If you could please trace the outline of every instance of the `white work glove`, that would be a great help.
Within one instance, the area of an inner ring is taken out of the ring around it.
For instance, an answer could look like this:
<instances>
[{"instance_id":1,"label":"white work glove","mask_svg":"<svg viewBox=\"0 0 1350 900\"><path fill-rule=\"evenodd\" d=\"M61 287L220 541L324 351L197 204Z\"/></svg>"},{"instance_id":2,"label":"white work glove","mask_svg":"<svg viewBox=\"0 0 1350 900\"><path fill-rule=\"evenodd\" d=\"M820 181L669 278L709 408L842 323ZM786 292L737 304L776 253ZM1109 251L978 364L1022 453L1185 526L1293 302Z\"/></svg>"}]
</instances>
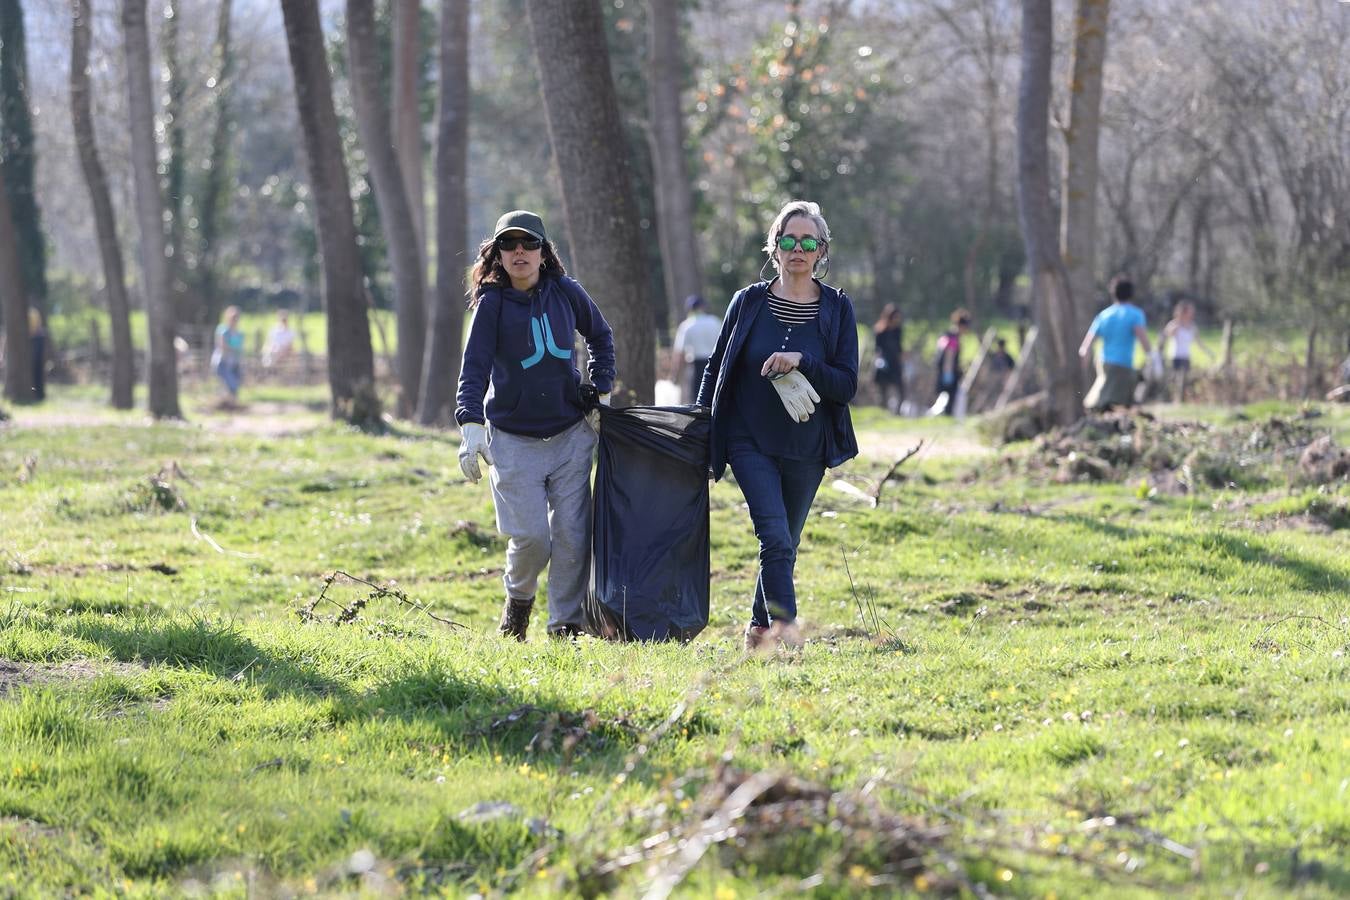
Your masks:
<instances>
[{"instance_id":1,"label":"white work glove","mask_svg":"<svg viewBox=\"0 0 1350 900\"><path fill-rule=\"evenodd\" d=\"M597 406L586 414L586 418L593 431L598 434L600 423L600 412ZM598 394L598 403L609 408L611 400L611 393Z\"/></svg>"},{"instance_id":2,"label":"white work glove","mask_svg":"<svg viewBox=\"0 0 1350 900\"><path fill-rule=\"evenodd\" d=\"M470 482L477 483L482 476L478 460L479 455L490 465L494 463L488 444L486 428L481 424L467 422L461 425L461 441L458 455L461 471Z\"/></svg>"},{"instance_id":3,"label":"white work glove","mask_svg":"<svg viewBox=\"0 0 1350 900\"><path fill-rule=\"evenodd\" d=\"M803 374L798 370L793 370L786 373L770 376L770 380L789 416L795 421L801 423L806 422L815 411L815 405L821 398Z\"/></svg>"}]
</instances>

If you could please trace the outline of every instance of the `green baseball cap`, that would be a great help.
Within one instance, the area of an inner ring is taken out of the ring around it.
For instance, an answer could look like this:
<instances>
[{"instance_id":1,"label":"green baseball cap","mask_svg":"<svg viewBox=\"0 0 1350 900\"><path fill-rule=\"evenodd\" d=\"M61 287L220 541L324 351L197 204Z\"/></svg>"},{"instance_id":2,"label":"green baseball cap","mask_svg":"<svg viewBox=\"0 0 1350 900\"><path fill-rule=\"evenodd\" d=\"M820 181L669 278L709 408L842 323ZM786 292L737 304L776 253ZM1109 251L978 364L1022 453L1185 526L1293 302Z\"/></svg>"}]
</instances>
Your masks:
<instances>
[{"instance_id":1,"label":"green baseball cap","mask_svg":"<svg viewBox=\"0 0 1350 900\"><path fill-rule=\"evenodd\" d=\"M545 229L541 217L535 213L524 210L516 210L506 213L499 218L494 229L493 241L504 233L510 231L523 231L540 240L547 240Z\"/></svg>"}]
</instances>

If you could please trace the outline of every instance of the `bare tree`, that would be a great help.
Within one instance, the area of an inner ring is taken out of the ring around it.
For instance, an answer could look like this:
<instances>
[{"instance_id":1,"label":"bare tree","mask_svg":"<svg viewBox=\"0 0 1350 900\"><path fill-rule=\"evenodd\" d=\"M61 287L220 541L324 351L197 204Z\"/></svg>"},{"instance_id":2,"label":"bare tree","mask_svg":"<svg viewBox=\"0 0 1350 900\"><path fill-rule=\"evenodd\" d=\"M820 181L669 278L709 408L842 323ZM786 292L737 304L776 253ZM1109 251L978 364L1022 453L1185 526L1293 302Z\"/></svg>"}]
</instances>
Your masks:
<instances>
[{"instance_id":1,"label":"bare tree","mask_svg":"<svg viewBox=\"0 0 1350 900\"><path fill-rule=\"evenodd\" d=\"M150 75L150 54L146 15L146 0L124 0L122 16L127 73L129 108L137 216L140 234L140 256L149 337L148 367L149 411L156 418L180 418L174 335L175 317L168 290L165 256L164 206L158 178L155 138L154 103Z\"/></svg>"},{"instance_id":2,"label":"bare tree","mask_svg":"<svg viewBox=\"0 0 1350 900\"><path fill-rule=\"evenodd\" d=\"M417 2L395 2L391 4L393 24L392 135L417 235L419 252L425 259L426 239L426 222L423 181L423 153L419 94L421 3Z\"/></svg>"},{"instance_id":3,"label":"bare tree","mask_svg":"<svg viewBox=\"0 0 1350 900\"><path fill-rule=\"evenodd\" d=\"M106 174L99 155L92 112L89 58L91 34L91 0L72 0L72 49L70 75L70 89L73 129L87 188L90 196L108 306L112 344L111 388L111 406L120 409L132 408L135 376L123 258Z\"/></svg>"},{"instance_id":4,"label":"bare tree","mask_svg":"<svg viewBox=\"0 0 1350 900\"><path fill-rule=\"evenodd\" d=\"M528 0L527 11L550 139L560 175L565 222L577 272L613 327L623 386L640 402L651 402L654 389L654 334L633 185L634 181L611 72L603 17L597 0Z\"/></svg>"},{"instance_id":5,"label":"bare tree","mask_svg":"<svg viewBox=\"0 0 1350 900\"><path fill-rule=\"evenodd\" d=\"M1051 201L1048 143L1048 123L1053 45L1053 0L1025 0L1023 5L1022 66L1017 115L1019 216L1030 270L1036 314L1045 341L1050 411L1055 420L1063 423L1077 420L1082 415L1083 371L1075 351L1082 336L1064 268L1055 239L1055 218Z\"/></svg>"},{"instance_id":6,"label":"bare tree","mask_svg":"<svg viewBox=\"0 0 1350 900\"><path fill-rule=\"evenodd\" d=\"M659 237L662 249L664 278L671 326L678 323L683 314L683 299L689 295L702 293L702 275L698 256L685 144L684 114L681 103L681 88L686 69L683 60L678 0L653 0L650 11L650 47L649 70L650 139L653 162Z\"/></svg>"},{"instance_id":7,"label":"bare tree","mask_svg":"<svg viewBox=\"0 0 1350 900\"><path fill-rule=\"evenodd\" d=\"M217 295L223 218L227 205L221 202L227 190L227 168L229 164L233 117L234 50L232 44L232 0L220 0L214 53L216 69L214 80L214 125L199 206L199 234L201 253L197 268L198 310L203 324L214 321L222 304Z\"/></svg>"},{"instance_id":8,"label":"bare tree","mask_svg":"<svg viewBox=\"0 0 1350 900\"><path fill-rule=\"evenodd\" d=\"M323 266L323 296L328 325L328 372L334 416L367 428L379 428L380 410L374 387L374 369L369 323L349 185L334 103L317 0L282 0L282 9L302 131Z\"/></svg>"},{"instance_id":9,"label":"bare tree","mask_svg":"<svg viewBox=\"0 0 1350 900\"><path fill-rule=\"evenodd\" d=\"M467 222L467 178L469 95L469 10L465 0L441 0L436 170L436 291L430 312L431 324L417 421L427 425L448 422L458 378L463 331L463 300Z\"/></svg>"},{"instance_id":10,"label":"bare tree","mask_svg":"<svg viewBox=\"0 0 1350 900\"><path fill-rule=\"evenodd\" d=\"M1098 154L1103 76L1110 0L1076 0L1069 120L1063 134L1066 146L1062 199L1060 245L1071 295L1074 299L1080 322L1090 321L1095 309L1096 210L1099 164Z\"/></svg>"},{"instance_id":11,"label":"bare tree","mask_svg":"<svg viewBox=\"0 0 1350 900\"><path fill-rule=\"evenodd\" d=\"M186 174L188 165L186 115L187 77L183 67L180 40L181 14L179 0L165 0L161 35L162 69L161 80L166 88L161 122L166 138L163 145L164 195L167 212L166 231L166 276L170 300L175 312L175 323L195 322L198 318L184 280L187 256L186 236L187 182Z\"/></svg>"},{"instance_id":12,"label":"bare tree","mask_svg":"<svg viewBox=\"0 0 1350 900\"><path fill-rule=\"evenodd\" d=\"M425 275L416 231L400 165L391 140L391 124L387 100L379 95L380 69L373 0L347 0L347 29L351 92L361 139L373 180L376 201L395 282L398 343L397 360L400 389L398 414L410 418L414 413L421 384L426 322L424 294Z\"/></svg>"},{"instance_id":13,"label":"bare tree","mask_svg":"<svg viewBox=\"0 0 1350 900\"><path fill-rule=\"evenodd\" d=\"M12 219L28 300L41 308L45 306L48 294L46 270L48 253L35 186L37 153L34 129L35 107L31 92L24 13L20 0L0 0L0 160L4 161L5 180L2 187L9 192Z\"/></svg>"},{"instance_id":14,"label":"bare tree","mask_svg":"<svg viewBox=\"0 0 1350 900\"><path fill-rule=\"evenodd\" d=\"M16 403L27 403L33 401L32 369L27 312L27 297L23 272L18 250L18 242L7 191L3 188L4 162L0 159L0 311L4 312L6 359L4 396Z\"/></svg>"}]
</instances>

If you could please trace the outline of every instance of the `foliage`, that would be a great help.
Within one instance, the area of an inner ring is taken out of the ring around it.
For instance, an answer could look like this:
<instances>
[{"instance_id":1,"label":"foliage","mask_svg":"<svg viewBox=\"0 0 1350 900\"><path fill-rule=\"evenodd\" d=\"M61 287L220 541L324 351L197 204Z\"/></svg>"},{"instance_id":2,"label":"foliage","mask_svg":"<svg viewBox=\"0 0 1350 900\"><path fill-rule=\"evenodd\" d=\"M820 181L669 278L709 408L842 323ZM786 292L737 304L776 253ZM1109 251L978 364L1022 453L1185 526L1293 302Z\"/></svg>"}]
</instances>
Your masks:
<instances>
[{"instance_id":1,"label":"foliage","mask_svg":"<svg viewBox=\"0 0 1350 900\"><path fill-rule=\"evenodd\" d=\"M802 542L797 574L808 642L802 656L743 657L739 643L754 579L755 542L734 484L712 487L713 610L709 629L689 646L501 641L494 633L503 552L486 488L461 481L449 437L416 429L376 437L326 423L300 394L272 391L276 419L209 414L206 397L184 397L195 427L144 424L138 415L100 409L96 393L56 388L61 410L25 410L0 440L0 893L157 895L249 889L264 894L390 892L640 893L673 857L600 870L677 835L714 835L719 812L744 831L742 840L716 840L679 885L690 896L894 894L907 889L1034 896L1229 894L1340 896L1350 887L1343 865L1350 823L1339 789L1350 739L1345 591L1350 534L1333 513L1317 528L1306 517L1350 504L1346 485L1210 489L1140 497L1134 484L1060 484L1019 475L1021 455L969 454L969 430L955 422L906 422L860 410L864 456L826 478ZM868 486L921 435L936 445L906 464L875 509L833 486L835 476ZM123 498L172 460L185 513L128 506ZM340 625L296 617L324 593L354 616ZM1311 429L1350 436L1345 410L1328 407ZM398 600L396 592L470 628L453 630ZM739 820L728 797L762 791ZM863 620L855 593L872 601L876 619ZM1252 423L1293 409L1248 410ZM340 568L371 584L327 579Z\"/></svg>"}]
</instances>

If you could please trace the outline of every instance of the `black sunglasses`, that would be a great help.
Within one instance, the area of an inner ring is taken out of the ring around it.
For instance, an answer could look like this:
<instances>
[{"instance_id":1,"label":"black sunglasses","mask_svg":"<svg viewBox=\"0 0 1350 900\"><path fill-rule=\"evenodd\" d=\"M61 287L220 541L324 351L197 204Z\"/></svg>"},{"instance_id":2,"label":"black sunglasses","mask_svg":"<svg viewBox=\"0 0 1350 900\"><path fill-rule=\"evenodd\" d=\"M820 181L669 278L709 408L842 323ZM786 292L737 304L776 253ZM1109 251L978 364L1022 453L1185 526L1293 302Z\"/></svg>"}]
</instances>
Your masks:
<instances>
[{"instance_id":1,"label":"black sunglasses","mask_svg":"<svg viewBox=\"0 0 1350 900\"><path fill-rule=\"evenodd\" d=\"M537 238L525 237L507 237L503 236L496 240L497 247L502 251L507 252L512 252L520 248L530 251L538 250L542 247L543 241Z\"/></svg>"}]
</instances>

